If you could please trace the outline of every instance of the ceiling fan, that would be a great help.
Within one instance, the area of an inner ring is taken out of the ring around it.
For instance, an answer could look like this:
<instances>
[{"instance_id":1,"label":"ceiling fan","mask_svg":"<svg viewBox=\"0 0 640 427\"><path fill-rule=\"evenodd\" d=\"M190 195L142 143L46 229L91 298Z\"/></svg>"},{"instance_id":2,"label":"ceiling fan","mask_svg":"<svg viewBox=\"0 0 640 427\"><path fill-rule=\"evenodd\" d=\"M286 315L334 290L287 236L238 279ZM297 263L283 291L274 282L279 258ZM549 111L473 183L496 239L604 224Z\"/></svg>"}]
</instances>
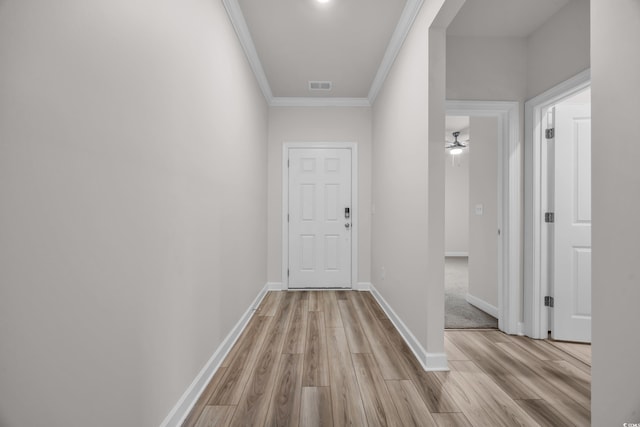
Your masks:
<instances>
[{"instance_id":1,"label":"ceiling fan","mask_svg":"<svg viewBox=\"0 0 640 427\"><path fill-rule=\"evenodd\" d=\"M454 139L455 140L445 147L447 148L446 149L450 150L450 154L455 155L462 153L463 149L467 147L468 146L457 140L460 135L460 133L461 132L457 131L452 133ZM468 141L463 141L468 143L470 141L466 140Z\"/></svg>"}]
</instances>

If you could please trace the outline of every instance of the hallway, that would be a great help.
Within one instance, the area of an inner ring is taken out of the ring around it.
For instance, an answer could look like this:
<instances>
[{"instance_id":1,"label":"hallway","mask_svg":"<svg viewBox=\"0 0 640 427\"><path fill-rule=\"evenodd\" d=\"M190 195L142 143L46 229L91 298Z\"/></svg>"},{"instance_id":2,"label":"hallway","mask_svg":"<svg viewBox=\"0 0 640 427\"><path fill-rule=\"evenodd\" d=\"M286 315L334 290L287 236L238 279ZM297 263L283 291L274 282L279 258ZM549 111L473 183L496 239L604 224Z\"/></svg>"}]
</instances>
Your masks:
<instances>
[{"instance_id":1,"label":"hallway","mask_svg":"<svg viewBox=\"0 0 640 427\"><path fill-rule=\"evenodd\" d=\"M590 366L590 347L572 353L589 356L577 358L547 342L505 335L497 331L446 331L445 344L451 372L425 372L370 293L349 291L269 292L240 338L220 367L186 421L183 427L270 425L316 426L347 425L505 426L510 425L590 425Z\"/></svg>"}]
</instances>

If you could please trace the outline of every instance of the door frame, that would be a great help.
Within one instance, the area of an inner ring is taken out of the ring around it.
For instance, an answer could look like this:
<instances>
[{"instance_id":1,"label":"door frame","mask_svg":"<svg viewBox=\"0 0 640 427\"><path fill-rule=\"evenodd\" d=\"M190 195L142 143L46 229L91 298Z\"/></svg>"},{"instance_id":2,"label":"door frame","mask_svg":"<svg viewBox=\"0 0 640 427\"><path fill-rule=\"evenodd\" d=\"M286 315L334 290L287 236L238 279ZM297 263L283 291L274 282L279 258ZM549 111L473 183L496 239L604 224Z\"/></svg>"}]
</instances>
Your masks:
<instances>
[{"instance_id":1,"label":"door frame","mask_svg":"<svg viewBox=\"0 0 640 427\"><path fill-rule=\"evenodd\" d=\"M289 196L289 170L287 163L289 156L289 150L293 148L300 149L351 149L351 199L352 225L359 219L358 200L358 155L356 142L283 142L282 161L282 208L281 212L282 222L282 265L281 269L282 283L282 290L289 290L289 283L287 271L289 267L289 230L287 214L288 214ZM351 226L351 279L350 288L355 289L358 282L358 237L359 221L357 226Z\"/></svg>"},{"instance_id":2,"label":"door frame","mask_svg":"<svg viewBox=\"0 0 640 427\"><path fill-rule=\"evenodd\" d=\"M548 198L547 181L548 173L542 135L543 112L555 104L591 86L591 77L590 68L584 71L525 102L525 171L524 190L525 194L524 215L524 334L532 338L545 340L548 336L549 324L548 310L544 306L544 297L550 291L549 245L551 244L549 235L543 226L543 211L547 208Z\"/></svg>"},{"instance_id":3,"label":"door frame","mask_svg":"<svg viewBox=\"0 0 640 427\"><path fill-rule=\"evenodd\" d=\"M519 111L519 103L507 101L457 101L447 100L446 105L446 115L457 115L481 117L493 117L498 119L498 228L500 232L498 242L498 328L509 334L522 334L522 326L519 320L520 304L521 272L521 200L522 172L521 159L522 145L520 140Z\"/></svg>"}]
</instances>

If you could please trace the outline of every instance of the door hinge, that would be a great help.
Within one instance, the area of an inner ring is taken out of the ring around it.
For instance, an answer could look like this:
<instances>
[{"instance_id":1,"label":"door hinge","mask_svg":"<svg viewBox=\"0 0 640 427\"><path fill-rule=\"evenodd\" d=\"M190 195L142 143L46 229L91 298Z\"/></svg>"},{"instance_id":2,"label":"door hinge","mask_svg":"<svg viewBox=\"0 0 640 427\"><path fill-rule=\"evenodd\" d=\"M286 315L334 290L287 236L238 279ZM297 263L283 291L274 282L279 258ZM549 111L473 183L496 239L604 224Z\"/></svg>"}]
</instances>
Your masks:
<instances>
[{"instance_id":1,"label":"door hinge","mask_svg":"<svg viewBox=\"0 0 640 427\"><path fill-rule=\"evenodd\" d=\"M552 212L546 212L544 216L545 222L546 223L554 223L554 213Z\"/></svg>"},{"instance_id":2,"label":"door hinge","mask_svg":"<svg viewBox=\"0 0 640 427\"><path fill-rule=\"evenodd\" d=\"M555 135L555 130L554 128L550 128L545 130L545 138L549 140L549 139L553 139Z\"/></svg>"},{"instance_id":3,"label":"door hinge","mask_svg":"<svg viewBox=\"0 0 640 427\"><path fill-rule=\"evenodd\" d=\"M290 165L290 161L288 158L287 162L287 166L289 169Z\"/></svg>"},{"instance_id":4,"label":"door hinge","mask_svg":"<svg viewBox=\"0 0 640 427\"><path fill-rule=\"evenodd\" d=\"M290 222L290 216L291 215L287 214L287 222Z\"/></svg>"},{"instance_id":5,"label":"door hinge","mask_svg":"<svg viewBox=\"0 0 640 427\"><path fill-rule=\"evenodd\" d=\"M554 306L554 298L550 296L545 296L544 299L544 306L547 307L553 308Z\"/></svg>"},{"instance_id":6,"label":"door hinge","mask_svg":"<svg viewBox=\"0 0 640 427\"><path fill-rule=\"evenodd\" d=\"M288 278L290 274L290 270L288 268L287 272L287 276Z\"/></svg>"}]
</instances>

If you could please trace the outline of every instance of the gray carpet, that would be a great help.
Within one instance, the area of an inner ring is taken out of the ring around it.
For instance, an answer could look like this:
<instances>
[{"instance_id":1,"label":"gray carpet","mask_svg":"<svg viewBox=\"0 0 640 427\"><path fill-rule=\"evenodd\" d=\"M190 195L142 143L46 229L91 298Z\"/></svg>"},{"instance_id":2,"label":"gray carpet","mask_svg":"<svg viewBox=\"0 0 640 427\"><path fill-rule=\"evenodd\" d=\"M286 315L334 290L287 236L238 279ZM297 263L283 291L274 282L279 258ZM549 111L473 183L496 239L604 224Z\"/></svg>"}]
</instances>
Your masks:
<instances>
[{"instance_id":1,"label":"gray carpet","mask_svg":"<svg viewBox=\"0 0 640 427\"><path fill-rule=\"evenodd\" d=\"M473 306L466 301L466 295L468 291L468 258L464 257L447 257L445 260L445 328L450 329L495 328L497 328L498 324L497 319L481 310Z\"/></svg>"}]
</instances>

